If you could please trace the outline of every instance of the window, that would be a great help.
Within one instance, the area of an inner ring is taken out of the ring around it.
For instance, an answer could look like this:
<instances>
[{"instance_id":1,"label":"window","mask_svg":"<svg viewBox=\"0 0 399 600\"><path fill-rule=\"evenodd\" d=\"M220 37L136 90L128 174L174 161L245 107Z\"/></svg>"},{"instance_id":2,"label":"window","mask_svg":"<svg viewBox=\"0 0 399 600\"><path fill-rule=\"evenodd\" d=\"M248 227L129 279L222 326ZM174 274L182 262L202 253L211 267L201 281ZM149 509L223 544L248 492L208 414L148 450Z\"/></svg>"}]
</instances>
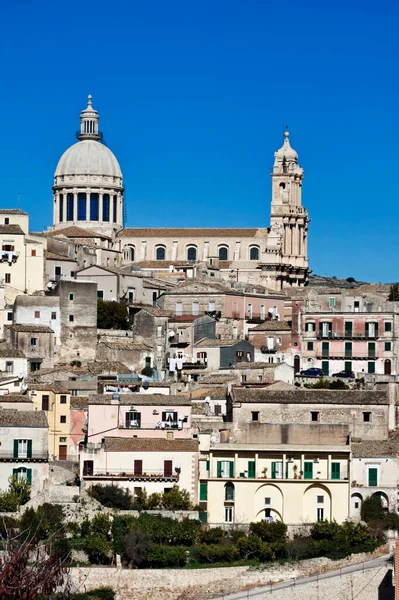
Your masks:
<instances>
[{"instance_id":1,"label":"window","mask_svg":"<svg viewBox=\"0 0 399 600\"><path fill-rule=\"evenodd\" d=\"M207 501L207 490L208 492L207 486L207 482L201 482L200 485L200 501Z\"/></svg>"},{"instance_id":2,"label":"window","mask_svg":"<svg viewBox=\"0 0 399 600\"><path fill-rule=\"evenodd\" d=\"M97 290L97 298L99 299L103 299L104 297L104 291L102 290Z\"/></svg>"},{"instance_id":3,"label":"window","mask_svg":"<svg viewBox=\"0 0 399 600\"><path fill-rule=\"evenodd\" d=\"M256 421L257 422L259 421L259 417L260 415L259 411L252 411L251 413L252 421Z\"/></svg>"},{"instance_id":4,"label":"window","mask_svg":"<svg viewBox=\"0 0 399 600\"><path fill-rule=\"evenodd\" d=\"M384 346L384 350L389 352L390 350L391 352L391 342L385 342Z\"/></svg>"},{"instance_id":5,"label":"window","mask_svg":"<svg viewBox=\"0 0 399 600\"><path fill-rule=\"evenodd\" d=\"M71 293L69 295L69 301L73 301L74 299L74 295L75 294Z\"/></svg>"},{"instance_id":6,"label":"window","mask_svg":"<svg viewBox=\"0 0 399 600\"><path fill-rule=\"evenodd\" d=\"M374 374L375 372L375 363L373 362L368 362L368 373L370 374Z\"/></svg>"},{"instance_id":7,"label":"window","mask_svg":"<svg viewBox=\"0 0 399 600\"><path fill-rule=\"evenodd\" d=\"M61 415L60 418L60 422L61 424L65 424L67 421L66 415Z\"/></svg>"},{"instance_id":8,"label":"window","mask_svg":"<svg viewBox=\"0 0 399 600\"><path fill-rule=\"evenodd\" d=\"M12 312L8 312L7 315L7 321L12 321L13 319L13 314Z\"/></svg>"},{"instance_id":9,"label":"window","mask_svg":"<svg viewBox=\"0 0 399 600\"><path fill-rule=\"evenodd\" d=\"M234 461L230 461L227 460L223 461L217 461L217 477L219 478L224 477L228 477L233 478L234 476Z\"/></svg>"},{"instance_id":10,"label":"window","mask_svg":"<svg viewBox=\"0 0 399 600\"><path fill-rule=\"evenodd\" d=\"M117 195L114 195L113 198L113 222L116 223L117 221Z\"/></svg>"},{"instance_id":11,"label":"window","mask_svg":"<svg viewBox=\"0 0 399 600\"><path fill-rule=\"evenodd\" d=\"M152 294L152 299L154 305L156 301L158 296L158 292L157 291L153 291Z\"/></svg>"},{"instance_id":12,"label":"window","mask_svg":"<svg viewBox=\"0 0 399 600\"><path fill-rule=\"evenodd\" d=\"M248 475L248 478L255 478L256 476L256 465L255 460L249 460L248 463L248 467L247 471Z\"/></svg>"},{"instance_id":13,"label":"window","mask_svg":"<svg viewBox=\"0 0 399 600\"><path fill-rule=\"evenodd\" d=\"M222 406L218 404L215 404L214 407L214 415L216 416L220 416L222 413Z\"/></svg>"},{"instance_id":14,"label":"window","mask_svg":"<svg viewBox=\"0 0 399 600\"><path fill-rule=\"evenodd\" d=\"M5 276L5 282L6 284L10 284L11 282L11 275L10 273L6 273Z\"/></svg>"},{"instance_id":15,"label":"window","mask_svg":"<svg viewBox=\"0 0 399 600\"><path fill-rule=\"evenodd\" d=\"M80 192L82 193L78 193L77 198L77 220L80 221L85 221L86 219L86 193Z\"/></svg>"},{"instance_id":16,"label":"window","mask_svg":"<svg viewBox=\"0 0 399 600\"><path fill-rule=\"evenodd\" d=\"M32 249L31 251L31 255L32 257L36 257L36 249Z\"/></svg>"},{"instance_id":17,"label":"window","mask_svg":"<svg viewBox=\"0 0 399 600\"><path fill-rule=\"evenodd\" d=\"M172 477L173 473L173 461L171 460L164 460L164 477Z\"/></svg>"},{"instance_id":18,"label":"window","mask_svg":"<svg viewBox=\"0 0 399 600\"><path fill-rule=\"evenodd\" d=\"M74 197L73 193L68 193L67 196L67 209L66 220L69 221L73 221L74 219Z\"/></svg>"},{"instance_id":19,"label":"window","mask_svg":"<svg viewBox=\"0 0 399 600\"><path fill-rule=\"evenodd\" d=\"M136 475L141 476L143 472L143 461L141 460L134 460L134 475Z\"/></svg>"},{"instance_id":20,"label":"window","mask_svg":"<svg viewBox=\"0 0 399 600\"><path fill-rule=\"evenodd\" d=\"M225 521L226 523L230 523L233 522L233 507L231 506L226 506L225 509Z\"/></svg>"},{"instance_id":21,"label":"window","mask_svg":"<svg viewBox=\"0 0 399 600\"><path fill-rule=\"evenodd\" d=\"M218 255L219 253L219 259L222 260L227 261L228 259L228 248L226 247L220 247L219 250Z\"/></svg>"},{"instance_id":22,"label":"window","mask_svg":"<svg viewBox=\"0 0 399 600\"><path fill-rule=\"evenodd\" d=\"M374 487L378 486L378 468L374 467L369 467L368 470L368 485Z\"/></svg>"},{"instance_id":23,"label":"window","mask_svg":"<svg viewBox=\"0 0 399 600\"><path fill-rule=\"evenodd\" d=\"M242 375L241 377L241 381L242 383L246 383L247 377L246 375Z\"/></svg>"},{"instance_id":24,"label":"window","mask_svg":"<svg viewBox=\"0 0 399 600\"><path fill-rule=\"evenodd\" d=\"M313 422L315 422L319 421L320 413L317 411L311 411L311 421Z\"/></svg>"},{"instance_id":25,"label":"window","mask_svg":"<svg viewBox=\"0 0 399 600\"><path fill-rule=\"evenodd\" d=\"M344 370L347 371L352 371L352 362L350 361L345 361L344 364Z\"/></svg>"},{"instance_id":26,"label":"window","mask_svg":"<svg viewBox=\"0 0 399 600\"><path fill-rule=\"evenodd\" d=\"M13 368L14 364L13 361L6 361L5 366L5 371L8 373L13 373Z\"/></svg>"},{"instance_id":27,"label":"window","mask_svg":"<svg viewBox=\"0 0 399 600\"><path fill-rule=\"evenodd\" d=\"M215 302L209 302L208 305L208 311L210 312L214 312L216 310L215 306Z\"/></svg>"},{"instance_id":28,"label":"window","mask_svg":"<svg viewBox=\"0 0 399 600\"><path fill-rule=\"evenodd\" d=\"M243 352L241 351L237 351L236 354L236 361L238 362L242 362L243 358Z\"/></svg>"},{"instance_id":29,"label":"window","mask_svg":"<svg viewBox=\"0 0 399 600\"><path fill-rule=\"evenodd\" d=\"M324 496L322 495L318 496L317 497L317 503L319 504L323 504L324 502Z\"/></svg>"},{"instance_id":30,"label":"window","mask_svg":"<svg viewBox=\"0 0 399 600\"><path fill-rule=\"evenodd\" d=\"M56 312L52 312L51 314L51 318L52 320L56 320L57 316Z\"/></svg>"},{"instance_id":31,"label":"window","mask_svg":"<svg viewBox=\"0 0 399 600\"><path fill-rule=\"evenodd\" d=\"M249 303L247 309L247 313L248 319L252 319L253 317L253 307L251 303Z\"/></svg>"},{"instance_id":32,"label":"window","mask_svg":"<svg viewBox=\"0 0 399 600\"><path fill-rule=\"evenodd\" d=\"M48 411L49 409L49 395L42 395L42 406L41 410L44 411Z\"/></svg>"},{"instance_id":33,"label":"window","mask_svg":"<svg viewBox=\"0 0 399 600\"><path fill-rule=\"evenodd\" d=\"M125 427L128 428L140 428L141 426L141 413L137 411L127 411L125 417Z\"/></svg>"},{"instance_id":34,"label":"window","mask_svg":"<svg viewBox=\"0 0 399 600\"><path fill-rule=\"evenodd\" d=\"M67 404L67 396L65 395L61 395L60 398L60 404Z\"/></svg>"},{"instance_id":35,"label":"window","mask_svg":"<svg viewBox=\"0 0 399 600\"><path fill-rule=\"evenodd\" d=\"M31 485L32 479L32 470L24 467L21 467L17 469L13 469L13 476L17 477L17 480L20 482L24 480L27 480Z\"/></svg>"},{"instance_id":36,"label":"window","mask_svg":"<svg viewBox=\"0 0 399 600\"><path fill-rule=\"evenodd\" d=\"M332 462L331 465L331 478L334 479L340 479L340 463L338 462Z\"/></svg>"},{"instance_id":37,"label":"window","mask_svg":"<svg viewBox=\"0 0 399 600\"><path fill-rule=\"evenodd\" d=\"M272 469L271 470L271 475L272 479L282 479L283 475L283 462L281 461L273 461L271 464Z\"/></svg>"},{"instance_id":38,"label":"window","mask_svg":"<svg viewBox=\"0 0 399 600\"><path fill-rule=\"evenodd\" d=\"M250 260L258 261L259 259L259 248L257 247L251 247L250 250Z\"/></svg>"},{"instance_id":39,"label":"window","mask_svg":"<svg viewBox=\"0 0 399 600\"><path fill-rule=\"evenodd\" d=\"M99 194L97 193L91 193L90 196L90 221L99 221Z\"/></svg>"},{"instance_id":40,"label":"window","mask_svg":"<svg viewBox=\"0 0 399 600\"><path fill-rule=\"evenodd\" d=\"M20 439L14 441L14 458L32 458L32 440Z\"/></svg>"},{"instance_id":41,"label":"window","mask_svg":"<svg viewBox=\"0 0 399 600\"><path fill-rule=\"evenodd\" d=\"M156 250L156 260L165 260L166 256L166 251L165 247L157 247Z\"/></svg>"},{"instance_id":42,"label":"window","mask_svg":"<svg viewBox=\"0 0 399 600\"><path fill-rule=\"evenodd\" d=\"M195 261L197 258L197 251L196 247L189 247L187 250L187 260L190 261Z\"/></svg>"},{"instance_id":43,"label":"window","mask_svg":"<svg viewBox=\"0 0 399 600\"><path fill-rule=\"evenodd\" d=\"M314 349L314 342L307 342L307 350L309 351L313 351Z\"/></svg>"},{"instance_id":44,"label":"window","mask_svg":"<svg viewBox=\"0 0 399 600\"><path fill-rule=\"evenodd\" d=\"M166 439L169 440L173 440L174 438L174 432L172 431L167 431L166 434Z\"/></svg>"},{"instance_id":45,"label":"window","mask_svg":"<svg viewBox=\"0 0 399 600\"><path fill-rule=\"evenodd\" d=\"M261 320L265 320L265 305L261 304L260 307L260 318Z\"/></svg>"},{"instance_id":46,"label":"window","mask_svg":"<svg viewBox=\"0 0 399 600\"><path fill-rule=\"evenodd\" d=\"M269 497L265 497L265 505L271 505L271 498Z\"/></svg>"},{"instance_id":47,"label":"window","mask_svg":"<svg viewBox=\"0 0 399 600\"><path fill-rule=\"evenodd\" d=\"M54 277L56 281L59 281L61 277L62 273L62 270L60 266L55 266L54 271Z\"/></svg>"},{"instance_id":48,"label":"window","mask_svg":"<svg viewBox=\"0 0 399 600\"><path fill-rule=\"evenodd\" d=\"M324 520L324 508L317 508L317 521L321 521Z\"/></svg>"},{"instance_id":49,"label":"window","mask_svg":"<svg viewBox=\"0 0 399 600\"><path fill-rule=\"evenodd\" d=\"M306 322L305 327L305 331L310 333L315 331L315 323L311 322Z\"/></svg>"},{"instance_id":50,"label":"window","mask_svg":"<svg viewBox=\"0 0 399 600\"><path fill-rule=\"evenodd\" d=\"M129 289L128 294L128 300L130 304L134 302L134 289Z\"/></svg>"},{"instance_id":51,"label":"window","mask_svg":"<svg viewBox=\"0 0 399 600\"><path fill-rule=\"evenodd\" d=\"M30 372L40 371L41 364L39 361L35 361L31 360L30 363Z\"/></svg>"},{"instance_id":52,"label":"window","mask_svg":"<svg viewBox=\"0 0 399 600\"><path fill-rule=\"evenodd\" d=\"M304 479L312 479L313 477L313 463L311 462L304 462Z\"/></svg>"},{"instance_id":53,"label":"window","mask_svg":"<svg viewBox=\"0 0 399 600\"><path fill-rule=\"evenodd\" d=\"M371 412L363 412L363 422L371 422Z\"/></svg>"},{"instance_id":54,"label":"window","mask_svg":"<svg viewBox=\"0 0 399 600\"><path fill-rule=\"evenodd\" d=\"M31 348L36 348L38 340L38 338L32 337L30 341L30 344Z\"/></svg>"},{"instance_id":55,"label":"window","mask_svg":"<svg viewBox=\"0 0 399 600\"><path fill-rule=\"evenodd\" d=\"M392 330L392 322L388 322L388 321L384 323L384 331L387 332L391 332Z\"/></svg>"},{"instance_id":56,"label":"window","mask_svg":"<svg viewBox=\"0 0 399 600\"><path fill-rule=\"evenodd\" d=\"M40 319L40 311L35 311L34 314L34 318L36 319Z\"/></svg>"},{"instance_id":57,"label":"window","mask_svg":"<svg viewBox=\"0 0 399 600\"><path fill-rule=\"evenodd\" d=\"M198 315L199 313L199 303L196 301L195 300L192 304L192 315Z\"/></svg>"},{"instance_id":58,"label":"window","mask_svg":"<svg viewBox=\"0 0 399 600\"><path fill-rule=\"evenodd\" d=\"M69 322L74 322L74 315L72 314L70 314L68 318Z\"/></svg>"},{"instance_id":59,"label":"window","mask_svg":"<svg viewBox=\"0 0 399 600\"><path fill-rule=\"evenodd\" d=\"M67 442L67 438L65 437L60 437L59 442L61 443L65 443Z\"/></svg>"},{"instance_id":60,"label":"window","mask_svg":"<svg viewBox=\"0 0 399 600\"><path fill-rule=\"evenodd\" d=\"M9 223L9 218L7 217L5 217L4 222L5 225L8 225Z\"/></svg>"},{"instance_id":61,"label":"window","mask_svg":"<svg viewBox=\"0 0 399 600\"><path fill-rule=\"evenodd\" d=\"M103 209L102 220L106 222L110 222L110 198L109 194L104 194L103 197Z\"/></svg>"},{"instance_id":62,"label":"window","mask_svg":"<svg viewBox=\"0 0 399 600\"><path fill-rule=\"evenodd\" d=\"M157 337L162 337L163 328L162 325L158 325L157 328Z\"/></svg>"},{"instance_id":63,"label":"window","mask_svg":"<svg viewBox=\"0 0 399 600\"><path fill-rule=\"evenodd\" d=\"M227 483L225 486L225 501L234 501L234 484L230 483Z\"/></svg>"}]
</instances>

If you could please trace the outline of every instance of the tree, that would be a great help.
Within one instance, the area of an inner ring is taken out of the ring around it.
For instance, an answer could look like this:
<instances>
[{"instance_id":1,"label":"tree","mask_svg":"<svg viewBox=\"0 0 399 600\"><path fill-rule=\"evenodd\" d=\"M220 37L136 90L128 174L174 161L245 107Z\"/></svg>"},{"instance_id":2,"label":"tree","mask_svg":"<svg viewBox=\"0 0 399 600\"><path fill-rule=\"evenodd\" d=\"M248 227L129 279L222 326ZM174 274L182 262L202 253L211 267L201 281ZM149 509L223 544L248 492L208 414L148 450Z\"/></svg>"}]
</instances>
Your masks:
<instances>
[{"instance_id":1,"label":"tree","mask_svg":"<svg viewBox=\"0 0 399 600\"><path fill-rule=\"evenodd\" d=\"M165 509L170 510L188 510L192 509L192 504L190 498L189 492L185 489L181 489L175 484L168 492L164 492L162 499L162 504Z\"/></svg>"},{"instance_id":2,"label":"tree","mask_svg":"<svg viewBox=\"0 0 399 600\"><path fill-rule=\"evenodd\" d=\"M131 328L131 322L128 311L127 305L122 303L110 301L106 301L99 299L97 307L97 327L101 329L118 329L127 330Z\"/></svg>"},{"instance_id":3,"label":"tree","mask_svg":"<svg viewBox=\"0 0 399 600\"><path fill-rule=\"evenodd\" d=\"M345 279L347 280L346 281L349 283L355 283L356 281L357 280L353 277L349 277Z\"/></svg>"},{"instance_id":4,"label":"tree","mask_svg":"<svg viewBox=\"0 0 399 600\"><path fill-rule=\"evenodd\" d=\"M397 283L394 284L390 286L390 290L388 298L388 301L399 301L399 284Z\"/></svg>"},{"instance_id":5,"label":"tree","mask_svg":"<svg viewBox=\"0 0 399 600\"><path fill-rule=\"evenodd\" d=\"M139 529L131 529L125 537L124 542L124 556L130 565L137 567L141 567L146 563L148 554L152 545L152 540L150 535L146 532Z\"/></svg>"},{"instance_id":6,"label":"tree","mask_svg":"<svg viewBox=\"0 0 399 600\"><path fill-rule=\"evenodd\" d=\"M380 497L376 495L372 495L365 498L362 504L361 509L361 519L367 523L381 521L383 521L385 516L385 511L382 504Z\"/></svg>"},{"instance_id":7,"label":"tree","mask_svg":"<svg viewBox=\"0 0 399 600\"><path fill-rule=\"evenodd\" d=\"M133 500L132 496L127 488L123 489L117 485L95 485L90 487L88 491L89 495L100 502L104 506L111 508L116 508L122 510L129 510L132 508Z\"/></svg>"}]
</instances>

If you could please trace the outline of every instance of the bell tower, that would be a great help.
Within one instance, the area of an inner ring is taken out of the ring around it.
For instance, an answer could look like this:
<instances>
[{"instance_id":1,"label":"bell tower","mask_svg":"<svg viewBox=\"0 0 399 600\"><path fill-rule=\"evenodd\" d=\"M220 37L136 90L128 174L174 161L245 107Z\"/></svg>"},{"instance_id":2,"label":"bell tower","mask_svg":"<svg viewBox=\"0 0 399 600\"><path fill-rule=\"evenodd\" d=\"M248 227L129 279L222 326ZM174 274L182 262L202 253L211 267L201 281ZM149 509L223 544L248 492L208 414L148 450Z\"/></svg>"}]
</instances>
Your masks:
<instances>
[{"instance_id":1,"label":"bell tower","mask_svg":"<svg viewBox=\"0 0 399 600\"><path fill-rule=\"evenodd\" d=\"M302 183L304 175L304 171L298 163L298 153L290 146L290 135L287 126L284 136L283 146L273 154L275 158L271 176L272 180L272 194L270 228L267 243L267 253L278 254L281 266L279 278L283 288L285 284L295 286L306 285L309 272L307 250L307 237L309 220L307 211L302 205Z\"/></svg>"}]
</instances>

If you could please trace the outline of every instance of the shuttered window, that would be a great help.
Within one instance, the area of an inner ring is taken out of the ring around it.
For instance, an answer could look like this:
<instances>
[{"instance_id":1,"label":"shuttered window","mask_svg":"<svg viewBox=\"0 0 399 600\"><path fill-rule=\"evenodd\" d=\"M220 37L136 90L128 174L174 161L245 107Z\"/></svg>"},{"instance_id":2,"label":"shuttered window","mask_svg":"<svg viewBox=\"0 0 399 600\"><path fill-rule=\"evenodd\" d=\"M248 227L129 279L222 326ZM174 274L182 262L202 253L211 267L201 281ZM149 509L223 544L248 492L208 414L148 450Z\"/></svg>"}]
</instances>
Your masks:
<instances>
[{"instance_id":1,"label":"shuttered window","mask_svg":"<svg viewBox=\"0 0 399 600\"><path fill-rule=\"evenodd\" d=\"M331 465L331 478L334 479L340 479L340 463L338 462L332 462Z\"/></svg>"}]
</instances>

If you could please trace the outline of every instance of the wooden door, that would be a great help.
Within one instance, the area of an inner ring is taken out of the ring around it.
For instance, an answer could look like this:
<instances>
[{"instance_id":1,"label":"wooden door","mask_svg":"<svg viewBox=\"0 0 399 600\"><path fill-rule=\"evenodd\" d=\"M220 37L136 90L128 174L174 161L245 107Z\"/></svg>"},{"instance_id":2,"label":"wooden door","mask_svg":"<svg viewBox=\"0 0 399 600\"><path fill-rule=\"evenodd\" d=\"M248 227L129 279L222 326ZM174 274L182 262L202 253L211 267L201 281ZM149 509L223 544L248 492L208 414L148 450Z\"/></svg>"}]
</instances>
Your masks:
<instances>
[{"instance_id":1,"label":"wooden door","mask_svg":"<svg viewBox=\"0 0 399 600\"><path fill-rule=\"evenodd\" d=\"M164 476L167 477L171 477L173 472L173 461L169 460L165 460L164 463Z\"/></svg>"},{"instance_id":2,"label":"wooden door","mask_svg":"<svg viewBox=\"0 0 399 600\"><path fill-rule=\"evenodd\" d=\"M58 454L59 456L59 460L66 460L67 458L67 445L59 445L59 450Z\"/></svg>"}]
</instances>

